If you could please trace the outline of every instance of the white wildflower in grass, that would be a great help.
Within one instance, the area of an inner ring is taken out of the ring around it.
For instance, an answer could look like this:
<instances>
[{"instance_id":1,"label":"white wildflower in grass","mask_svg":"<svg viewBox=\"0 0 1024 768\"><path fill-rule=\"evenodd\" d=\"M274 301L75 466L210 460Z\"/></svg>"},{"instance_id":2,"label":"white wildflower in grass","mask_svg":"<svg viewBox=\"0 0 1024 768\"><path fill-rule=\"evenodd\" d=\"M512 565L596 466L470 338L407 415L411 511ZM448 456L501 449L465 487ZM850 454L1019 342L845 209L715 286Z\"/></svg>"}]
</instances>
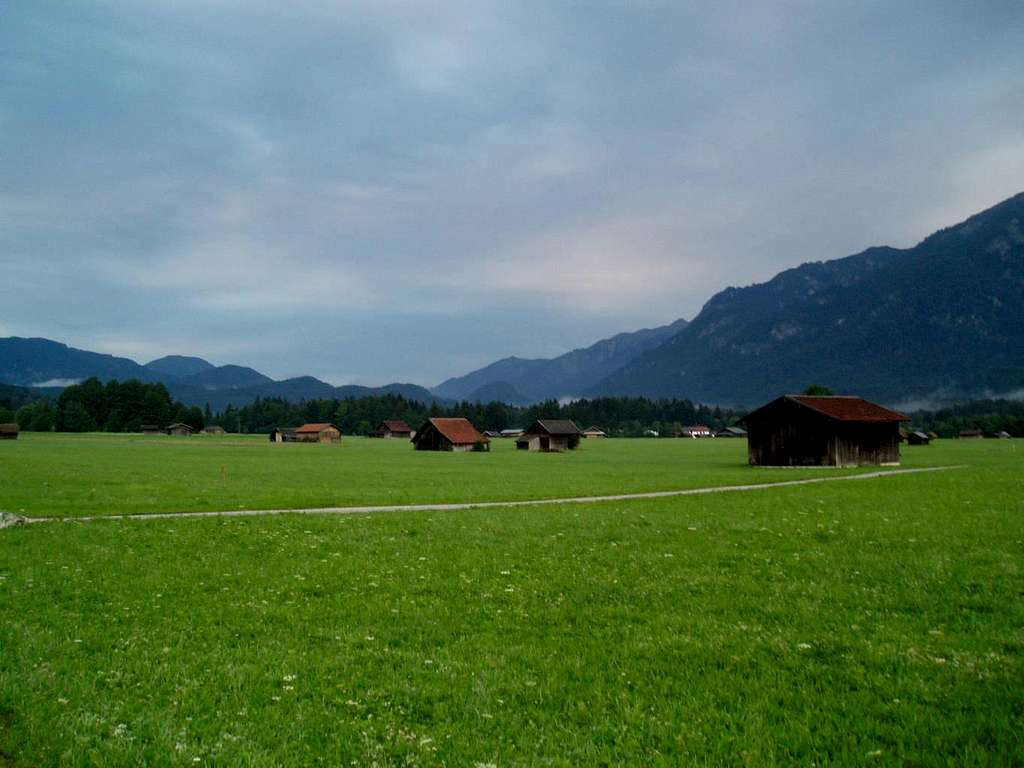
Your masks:
<instances>
[{"instance_id":1,"label":"white wildflower in grass","mask_svg":"<svg viewBox=\"0 0 1024 768\"><path fill-rule=\"evenodd\" d=\"M812 648L812 645L808 643L798 643L797 648L801 650L808 650Z\"/></svg>"},{"instance_id":2,"label":"white wildflower in grass","mask_svg":"<svg viewBox=\"0 0 1024 768\"><path fill-rule=\"evenodd\" d=\"M283 677L284 682L293 682L298 677L294 674L288 674Z\"/></svg>"},{"instance_id":3,"label":"white wildflower in grass","mask_svg":"<svg viewBox=\"0 0 1024 768\"><path fill-rule=\"evenodd\" d=\"M502 575L506 575L504 576L510 575L511 572L508 570L501 570L500 573Z\"/></svg>"},{"instance_id":4,"label":"white wildflower in grass","mask_svg":"<svg viewBox=\"0 0 1024 768\"><path fill-rule=\"evenodd\" d=\"M57 700L59 704L66 705L69 703L69 700L65 698L59 697Z\"/></svg>"}]
</instances>

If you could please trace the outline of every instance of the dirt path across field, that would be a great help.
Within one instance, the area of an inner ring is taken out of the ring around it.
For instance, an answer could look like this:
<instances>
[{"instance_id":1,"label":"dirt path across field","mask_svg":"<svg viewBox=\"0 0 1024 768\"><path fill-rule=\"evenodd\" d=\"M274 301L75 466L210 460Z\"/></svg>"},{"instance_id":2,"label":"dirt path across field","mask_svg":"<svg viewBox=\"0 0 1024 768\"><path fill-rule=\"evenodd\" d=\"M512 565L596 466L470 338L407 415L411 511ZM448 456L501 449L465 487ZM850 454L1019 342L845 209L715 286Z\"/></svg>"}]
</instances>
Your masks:
<instances>
[{"instance_id":1,"label":"dirt path across field","mask_svg":"<svg viewBox=\"0 0 1024 768\"><path fill-rule=\"evenodd\" d=\"M492 501L448 503L284 509L206 511L84 516L78 517L51 517L21 518L18 522L31 523L56 522L83 522L103 520L138 520L225 517L247 517L277 515L338 515L417 511L454 511L485 508L514 507L654 499L731 492L765 490L776 488L844 481L861 481L901 475L945 471L962 468L966 465L945 466L875 471L861 474L813 478L751 484L623 494L510 501Z\"/></svg>"}]
</instances>

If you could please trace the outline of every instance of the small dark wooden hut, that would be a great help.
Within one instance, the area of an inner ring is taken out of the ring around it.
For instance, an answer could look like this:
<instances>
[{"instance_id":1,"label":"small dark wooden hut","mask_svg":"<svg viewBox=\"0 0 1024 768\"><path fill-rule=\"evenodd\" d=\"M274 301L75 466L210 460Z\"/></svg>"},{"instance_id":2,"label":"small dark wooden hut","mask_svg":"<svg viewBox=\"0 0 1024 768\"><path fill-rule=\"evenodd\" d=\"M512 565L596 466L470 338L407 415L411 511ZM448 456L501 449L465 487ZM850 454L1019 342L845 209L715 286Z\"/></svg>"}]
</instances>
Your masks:
<instances>
[{"instance_id":1,"label":"small dark wooden hut","mask_svg":"<svg viewBox=\"0 0 1024 768\"><path fill-rule=\"evenodd\" d=\"M0 425L0 440L10 440L17 439L20 431L18 424L14 423L4 423Z\"/></svg>"},{"instance_id":2,"label":"small dark wooden hut","mask_svg":"<svg viewBox=\"0 0 1024 768\"><path fill-rule=\"evenodd\" d=\"M141 424L141 430L144 435L152 435L165 434L167 433L157 425L153 424Z\"/></svg>"},{"instance_id":3,"label":"small dark wooden hut","mask_svg":"<svg viewBox=\"0 0 1024 768\"><path fill-rule=\"evenodd\" d=\"M280 428L278 427L271 431L269 438L271 442L283 443L286 442L296 442L297 440L294 428Z\"/></svg>"},{"instance_id":4,"label":"small dark wooden hut","mask_svg":"<svg viewBox=\"0 0 1024 768\"><path fill-rule=\"evenodd\" d=\"M212 426L205 427L202 431L204 434L209 435L221 436L226 435L226 430L221 426L214 425Z\"/></svg>"},{"instance_id":5,"label":"small dark wooden hut","mask_svg":"<svg viewBox=\"0 0 1024 768\"><path fill-rule=\"evenodd\" d=\"M558 452L576 449L579 445L582 432L572 420L537 420L516 439L516 449L546 452Z\"/></svg>"},{"instance_id":6,"label":"small dark wooden hut","mask_svg":"<svg viewBox=\"0 0 1024 768\"><path fill-rule=\"evenodd\" d=\"M975 428L973 429L967 429L959 431L959 438L964 439L983 439L983 432L979 429Z\"/></svg>"},{"instance_id":7,"label":"small dark wooden hut","mask_svg":"<svg viewBox=\"0 0 1024 768\"><path fill-rule=\"evenodd\" d=\"M730 426L722 429L715 433L715 437L720 438L747 438L747 431L738 426Z\"/></svg>"},{"instance_id":8,"label":"small dark wooden hut","mask_svg":"<svg viewBox=\"0 0 1024 768\"><path fill-rule=\"evenodd\" d=\"M412 436L412 428L403 420L383 420L375 433L375 437L386 438L399 438L410 439Z\"/></svg>"},{"instance_id":9,"label":"small dark wooden hut","mask_svg":"<svg viewBox=\"0 0 1024 768\"><path fill-rule=\"evenodd\" d=\"M928 434L921 431L914 430L908 432L907 435L906 441L909 446L926 445L930 444L930 438Z\"/></svg>"},{"instance_id":10,"label":"small dark wooden hut","mask_svg":"<svg viewBox=\"0 0 1024 768\"><path fill-rule=\"evenodd\" d=\"M748 432L748 454L750 464L760 466L826 466L847 467L865 465L890 465L899 463L899 424L910 419L902 414L858 397L785 395L750 413L742 421Z\"/></svg>"},{"instance_id":11,"label":"small dark wooden hut","mask_svg":"<svg viewBox=\"0 0 1024 768\"><path fill-rule=\"evenodd\" d=\"M193 429L190 425L182 423L176 423L168 426L167 429L167 434L175 436L191 436L193 432Z\"/></svg>"},{"instance_id":12,"label":"small dark wooden hut","mask_svg":"<svg viewBox=\"0 0 1024 768\"><path fill-rule=\"evenodd\" d=\"M595 439L604 438L608 435L601 428L595 425L593 425L582 431L582 437L589 439Z\"/></svg>"},{"instance_id":13,"label":"small dark wooden hut","mask_svg":"<svg viewBox=\"0 0 1024 768\"><path fill-rule=\"evenodd\" d=\"M411 440L416 450L448 451L461 452L490 449L490 439L482 434L465 418L429 418L416 432Z\"/></svg>"}]
</instances>

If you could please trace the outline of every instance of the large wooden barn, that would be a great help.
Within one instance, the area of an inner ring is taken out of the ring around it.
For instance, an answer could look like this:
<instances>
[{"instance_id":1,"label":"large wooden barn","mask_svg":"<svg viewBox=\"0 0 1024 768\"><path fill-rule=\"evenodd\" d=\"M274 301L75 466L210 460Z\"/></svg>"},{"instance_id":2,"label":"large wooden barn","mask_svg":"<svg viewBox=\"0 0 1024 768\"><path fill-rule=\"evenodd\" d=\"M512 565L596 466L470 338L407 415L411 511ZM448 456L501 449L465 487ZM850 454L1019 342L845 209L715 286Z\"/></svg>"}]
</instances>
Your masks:
<instances>
[{"instance_id":1,"label":"large wooden barn","mask_svg":"<svg viewBox=\"0 0 1024 768\"><path fill-rule=\"evenodd\" d=\"M374 434L376 437L385 438L399 438L410 439L412 436L412 428L403 420L383 420Z\"/></svg>"},{"instance_id":2,"label":"large wooden barn","mask_svg":"<svg viewBox=\"0 0 1024 768\"><path fill-rule=\"evenodd\" d=\"M300 442L340 443L342 438L341 429L336 425L329 423L307 423L294 430L295 441Z\"/></svg>"},{"instance_id":3,"label":"large wooden barn","mask_svg":"<svg viewBox=\"0 0 1024 768\"><path fill-rule=\"evenodd\" d=\"M516 439L516 449L546 452L558 452L575 449L579 446L582 432L572 420L537 420Z\"/></svg>"},{"instance_id":4,"label":"large wooden barn","mask_svg":"<svg viewBox=\"0 0 1024 768\"><path fill-rule=\"evenodd\" d=\"M465 418L429 418L415 433L412 442L416 450L450 451L459 452L490 449L490 440L482 434Z\"/></svg>"},{"instance_id":5,"label":"large wooden barn","mask_svg":"<svg viewBox=\"0 0 1024 768\"><path fill-rule=\"evenodd\" d=\"M741 420L748 432L748 454L750 464L758 466L824 466L847 467L866 465L890 465L900 463L899 424L910 419L902 414L858 397L785 395L754 411Z\"/></svg>"},{"instance_id":6,"label":"large wooden barn","mask_svg":"<svg viewBox=\"0 0 1024 768\"><path fill-rule=\"evenodd\" d=\"M15 423L4 423L0 425L0 439L17 439L20 431L19 429L19 425Z\"/></svg>"}]
</instances>

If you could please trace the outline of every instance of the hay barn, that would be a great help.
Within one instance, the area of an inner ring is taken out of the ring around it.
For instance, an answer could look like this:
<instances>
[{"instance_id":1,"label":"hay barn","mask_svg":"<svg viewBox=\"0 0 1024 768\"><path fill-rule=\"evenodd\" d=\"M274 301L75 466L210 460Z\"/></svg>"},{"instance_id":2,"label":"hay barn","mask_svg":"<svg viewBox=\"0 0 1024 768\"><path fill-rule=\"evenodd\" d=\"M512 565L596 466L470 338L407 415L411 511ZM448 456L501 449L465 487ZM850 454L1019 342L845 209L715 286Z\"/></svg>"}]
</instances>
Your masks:
<instances>
[{"instance_id":1,"label":"hay barn","mask_svg":"<svg viewBox=\"0 0 1024 768\"><path fill-rule=\"evenodd\" d=\"M705 425L690 425L682 428L676 437L701 438L709 438L714 436L714 435L711 429Z\"/></svg>"},{"instance_id":2,"label":"hay barn","mask_svg":"<svg viewBox=\"0 0 1024 768\"><path fill-rule=\"evenodd\" d=\"M604 430L597 426L591 426L582 431L582 436L587 439L596 438L605 438L607 436Z\"/></svg>"},{"instance_id":3,"label":"hay barn","mask_svg":"<svg viewBox=\"0 0 1024 768\"><path fill-rule=\"evenodd\" d=\"M14 423L4 423L0 425L0 440L12 440L18 438L20 431L18 424Z\"/></svg>"},{"instance_id":4,"label":"hay barn","mask_svg":"<svg viewBox=\"0 0 1024 768\"><path fill-rule=\"evenodd\" d=\"M516 442L516 449L521 450L548 452L559 452L578 448L582 432L572 420L537 420L520 435Z\"/></svg>"},{"instance_id":5,"label":"hay barn","mask_svg":"<svg viewBox=\"0 0 1024 768\"><path fill-rule=\"evenodd\" d=\"M294 430L295 440L299 442L340 443L342 438L342 434L339 427L331 423L310 423L300 426Z\"/></svg>"},{"instance_id":6,"label":"hay barn","mask_svg":"<svg viewBox=\"0 0 1024 768\"><path fill-rule=\"evenodd\" d=\"M983 434L982 430L978 429L968 429L959 431L959 438L964 439L983 439Z\"/></svg>"},{"instance_id":7,"label":"hay barn","mask_svg":"<svg viewBox=\"0 0 1024 768\"><path fill-rule=\"evenodd\" d=\"M141 425L141 430L144 435L154 435L167 434L157 425L147 424L145 425Z\"/></svg>"},{"instance_id":8,"label":"hay barn","mask_svg":"<svg viewBox=\"0 0 1024 768\"><path fill-rule=\"evenodd\" d=\"M383 420L376 431L375 436L382 438L397 438L410 439L412 436L412 430L410 426L402 420Z\"/></svg>"},{"instance_id":9,"label":"hay barn","mask_svg":"<svg viewBox=\"0 0 1024 768\"><path fill-rule=\"evenodd\" d=\"M750 464L758 466L822 466L849 467L865 465L891 465L899 463L899 425L909 419L904 415L858 397L785 395L750 413L741 422L748 431L748 455Z\"/></svg>"},{"instance_id":10,"label":"hay barn","mask_svg":"<svg viewBox=\"0 0 1024 768\"><path fill-rule=\"evenodd\" d=\"M209 426L202 430L203 434L210 435L222 436L226 434L226 430L220 426Z\"/></svg>"},{"instance_id":11,"label":"hay barn","mask_svg":"<svg viewBox=\"0 0 1024 768\"><path fill-rule=\"evenodd\" d=\"M166 431L168 435L177 436L191 436L194 430L190 425L182 423L176 423L168 426Z\"/></svg>"},{"instance_id":12,"label":"hay barn","mask_svg":"<svg viewBox=\"0 0 1024 768\"><path fill-rule=\"evenodd\" d=\"M416 432L412 442L416 450L446 451L461 452L480 450L489 451L491 440L482 434L465 418L429 418Z\"/></svg>"},{"instance_id":13,"label":"hay barn","mask_svg":"<svg viewBox=\"0 0 1024 768\"><path fill-rule=\"evenodd\" d=\"M715 438L747 438L747 431L738 426L730 426L722 429L715 433Z\"/></svg>"}]
</instances>

